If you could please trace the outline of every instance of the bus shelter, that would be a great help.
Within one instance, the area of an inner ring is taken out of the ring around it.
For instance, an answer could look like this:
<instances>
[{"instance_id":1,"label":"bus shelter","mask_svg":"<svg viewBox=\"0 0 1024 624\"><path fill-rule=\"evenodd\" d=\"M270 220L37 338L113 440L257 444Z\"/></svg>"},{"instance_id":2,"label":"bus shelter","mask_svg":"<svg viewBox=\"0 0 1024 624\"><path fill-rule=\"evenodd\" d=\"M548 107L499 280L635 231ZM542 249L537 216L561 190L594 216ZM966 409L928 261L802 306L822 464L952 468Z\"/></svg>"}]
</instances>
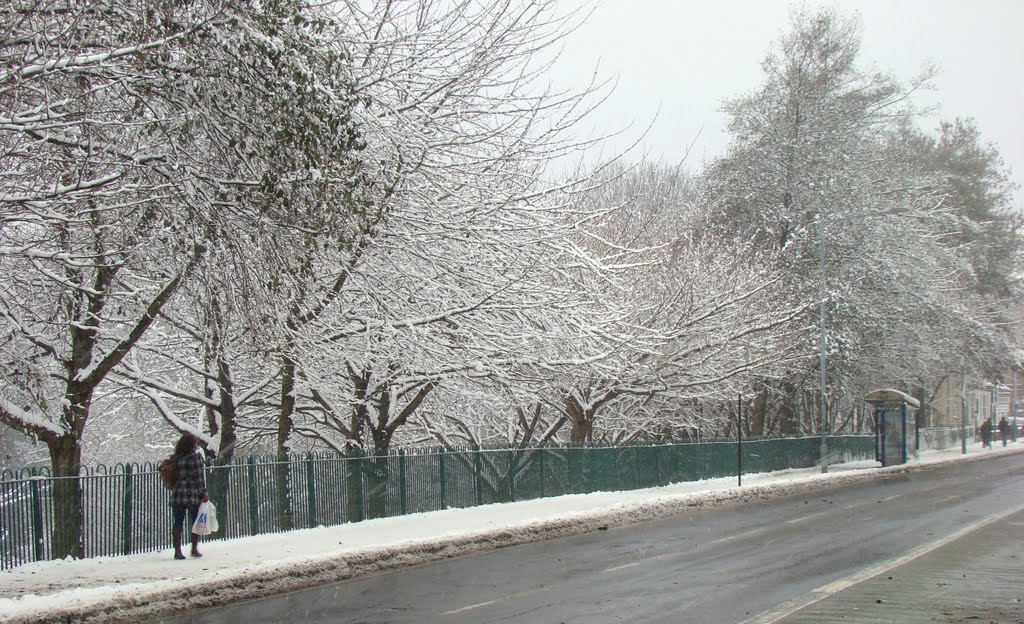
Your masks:
<instances>
[{"instance_id":1,"label":"bus shelter","mask_svg":"<svg viewBox=\"0 0 1024 624\"><path fill-rule=\"evenodd\" d=\"M917 412L920 406L919 401L910 395L894 389L879 389L868 393L865 397L865 401L874 407L875 441L875 458L884 466L906 463L909 457L917 457L919 441L917 423Z\"/></svg>"}]
</instances>

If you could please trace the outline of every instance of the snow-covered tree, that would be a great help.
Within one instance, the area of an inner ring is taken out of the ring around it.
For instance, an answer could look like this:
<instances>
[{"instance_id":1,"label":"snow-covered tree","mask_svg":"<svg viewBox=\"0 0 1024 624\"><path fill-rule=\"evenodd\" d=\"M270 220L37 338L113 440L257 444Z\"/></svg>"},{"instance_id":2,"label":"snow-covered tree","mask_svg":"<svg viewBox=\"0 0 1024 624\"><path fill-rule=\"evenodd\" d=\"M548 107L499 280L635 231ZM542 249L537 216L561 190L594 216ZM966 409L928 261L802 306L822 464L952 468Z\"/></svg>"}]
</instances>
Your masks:
<instances>
[{"instance_id":1,"label":"snow-covered tree","mask_svg":"<svg viewBox=\"0 0 1024 624\"><path fill-rule=\"evenodd\" d=\"M917 113L910 96L930 77L928 71L905 87L888 74L864 69L857 63L860 45L859 24L830 10L794 13L792 29L774 46L762 65L766 77L762 85L749 95L729 101L725 107L734 141L728 154L708 171L712 200L721 210L714 226L748 236L767 248L781 249L779 270L788 277L787 298L824 304L824 319L819 318L818 306L809 309L800 345L805 351L805 365L794 368L785 382L759 384L765 394L758 405L767 406L786 396L795 419L785 418L798 430L813 431L825 418L806 419L805 397L818 393L819 355L828 361L829 414L838 409L849 389L851 362L875 343L887 343L909 301L899 292L919 287L929 279L923 272L909 277L901 258L928 233L910 226L938 218L935 210L942 210L928 193L913 193L905 187L918 184L900 175L904 168L885 157L887 140ZM872 350L870 360L876 367L884 355ZM825 344L817 337L824 321Z\"/></svg>"},{"instance_id":2,"label":"snow-covered tree","mask_svg":"<svg viewBox=\"0 0 1024 624\"><path fill-rule=\"evenodd\" d=\"M596 411L616 401L620 409L607 414L606 433L619 440L657 436L659 431L676 430L695 425L696 415L688 408L696 399L713 400L735 396L757 370L764 374L787 361L781 337L792 330L793 322L807 304L783 300L777 289L784 283L768 253L743 238L708 232L708 220L713 214L692 180L680 171L657 165L642 165L631 171L620 171L590 200L605 208L615 207L591 232L584 245L607 264L617 267L618 281L608 287L592 284L604 299L617 301L617 308L628 311L617 333L627 337L610 360L583 374L565 396L565 410L574 426L572 441L590 440Z\"/></svg>"},{"instance_id":3,"label":"snow-covered tree","mask_svg":"<svg viewBox=\"0 0 1024 624\"><path fill-rule=\"evenodd\" d=\"M1021 254L1021 214L1012 204L1013 194L1017 189L1010 179L1009 170L996 145L984 139L972 119L957 119L950 122L942 122L934 133L909 130L902 140L907 158L925 173L937 179L944 204L957 218L957 229L951 242L970 263L971 271L969 286L978 293L1004 299L1014 296L1019 285Z\"/></svg>"},{"instance_id":4,"label":"snow-covered tree","mask_svg":"<svg viewBox=\"0 0 1024 624\"><path fill-rule=\"evenodd\" d=\"M98 387L137 343L205 255L198 230L206 220L203 209L188 202L187 174L177 169L173 135L184 130L185 120L152 103L149 92L162 78L145 59L180 43L193 28L190 18L177 29L156 16L133 12L130 18L119 3L24 2L1 11L0 76L0 155L2 219L0 315L4 344L0 421L47 444L55 474L77 475L81 462L81 441ZM81 492L77 479L60 479L54 486L55 505L60 509L53 539L54 557L83 555Z\"/></svg>"},{"instance_id":5,"label":"snow-covered tree","mask_svg":"<svg viewBox=\"0 0 1024 624\"><path fill-rule=\"evenodd\" d=\"M566 218L564 185L544 178L549 161L572 148L564 132L584 114L591 92L555 93L540 80L545 66L536 59L552 52L574 21L546 2L421 2L352 2L339 5L340 21L349 27L342 40L356 71L356 91L367 105L354 113L365 130L368 153L394 174L386 202L388 216L359 266L353 269L344 301L319 321L319 334L304 338L311 349L320 344L346 359L342 384L348 402L361 393L355 388L368 379L371 389L365 401L376 401L378 415L389 390L416 394L444 379L494 373L510 366L518 338L545 324L543 319L571 306L574 294L558 285L558 268L578 259L563 239L580 217ZM376 450L384 450L392 434L374 437ZM417 380L405 391L393 386L396 379ZM375 416L367 433L384 422Z\"/></svg>"},{"instance_id":6,"label":"snow-covered tree","mask_svg":"<svg viewBox=\"0 0 1024 624\"><path fill-rule=\"evenodd\" d=\"M994 147L984 145L970 123L942 124L936 137L915 129L920 111L913 104L913 91L927 84L930 70L904 87L889 74L864 69L859 59L859 25L830 10L795 13L792 29L764 60L765 81L755 92L727 103L734 141L728 154L709 170L709 187L722 216L712 221L715 228L734 231L782 251L780 268L789 276L789 298L820 302L800 344L806 359L780 380L759 382L754 416L781 422L785 431L835 430L857 420L861 395L877 387L897 387L924 394L961 366L999 368L1007 353L1004 317L1017 278L1020 243L1019 221L1007 208L1012 189ZM817 395L824 389L827 400L825 419ZM821 368L827 370L826 389L819 388Z\"/></svg>"},{"instance_id":7,"label":"snow-covered tree","mask_svg":"<svg viewBox=\"0 0 1024 624\"><path fill-rule=\"evenodd\" d=\"M922 344L909 348L922 375L918 381L926 402L947 377L965 372L978 379L994 379L1012 365L1015 343L1013 327L1020 322L1022 242L1021 213L1012 206L1014 187L996 146L985 142L971 120L942 122L934 133L908 127L892 141L891 148L905 164L909 176L919 181L919 188L928 184L933 201L941 203L943 218L928 223L931 237L945 254L952 254L957 260L956 266L945 270L947 275L955 275L955 283L944 290L927 292L928 304L923 311L925 324L931 331ZM939 254L923 256L914 250L914 260L919 265Z\"/></svg>"},{"instance_id":8,"label":"snow-covered tree","mask_svg":"<svg viewBox=\"0 0 1024 624\"><path fill-rule=\"evenodd\" d=\"M7 342L1 418L5 424L46 442L55 472L77 474L81 461L81 441L99 385L137 348L191 277L234 245L266 251L295 250L302 237L276 247L268 243L278 233L332 228L331 219L348 223L347 217L317 211L316 197L335 207L337 197L351 197L360 184L351 154L360 144L347 115L352 95L340 74L318 71L338 65L343 54L323 52L307 40L320 24L300 21L302 3L284 0L254 5L212 1L181 5L127 2L91 3L33 2L3 13L0 85L4 221L2 330ZM82 555L81 493L76 479L61 479L55 487L55 503L61 511L54 535L53 556ZM235 254L236 267L246 262Z\"/></svg>"},{"instance_id":9,"label":"snow-covered tree","mask_svg":"<svg viewBox=\"0 0 1024 624\"><path fill-rule=\"evenodd\" d=\"M194 414L196 409L237 414L237 427L259 436L274 435L280 456L307 447L295 434L324 445L383 453L420 402L441 384L500 374L517 364L517 350L562 310L572 309L579 292L559 285L560 266L581 261L564 234L584 217L562 212L571 183L545 181L544 171L552 159L574 147L563 138L567 128L586 112L591 92L558 93L543 84L538 56L553 55L573 16L557 16L551 3L457 2L345 2L321 8L337 12L317 17L317 40L330 50L342 50L356 101L352 113L365 145L357 171L360 188L349 197L289 196L287 201L262 207L275 217L212 247L200 282L210 282L169 313L160 340L148 353L183 367L173 384L146 373L143 361L129 374L155 400L166 400L161 410L182 427L178 414ZM280 471L280 508L288 516L287 471ZM212 51L211 71L230 65L228 53ZM239 120L256 119L259 112L246 109L233 115ZM228 388L222 371L245 374ZM242 126L243 135L259 137L259 127ZM258 374L273 358L279 362L269 374ZM183 347L191 341L202 348L196 353ZM248 101L222 93L220 99Z\"/></svg>"},{"instance_id":10,"label":"snow-covered tree","mask_svg":"<svg viewBox=\"0 0 1024 624\"><path fill-rule=\"evenodd\" d=\"M226 462L236 447L240 427L261 423L268 412L276 412L278 436L286 436L294 405L294 333L336 298L383 214L377 200L388 192L375 188L382 176L370 181L358 155L364 144L349 113L357 98L351 85L348 56L337 44L338 24L319 5L301 0L284 0L253 5L226 5L215 20L167 68L176 72L163 88L178 97L190 118L194 141L206 147L203 181L213 192L212 202L221 210L209 230L207 262L178 305L165 311L160 329L145 353L123 371L175 429L195 433ZM287 470L277 473L281 499L287 499ZM198 409L201 418L182 418ZM178 371L168 374L168 363Z\"/></svg>"}]
</instances>

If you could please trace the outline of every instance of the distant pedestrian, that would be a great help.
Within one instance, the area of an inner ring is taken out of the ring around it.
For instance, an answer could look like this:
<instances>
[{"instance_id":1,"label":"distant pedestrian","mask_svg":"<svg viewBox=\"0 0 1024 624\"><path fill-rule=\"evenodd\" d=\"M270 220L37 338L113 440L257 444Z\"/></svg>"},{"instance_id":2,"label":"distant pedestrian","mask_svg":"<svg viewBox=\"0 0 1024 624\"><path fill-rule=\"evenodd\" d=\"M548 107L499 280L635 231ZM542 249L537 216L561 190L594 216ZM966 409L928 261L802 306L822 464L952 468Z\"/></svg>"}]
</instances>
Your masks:
<instances>
[{"instance_id":1,"label":"distant pedestrian","mask_svg":"<svg viewBox=\"0 0 1024 624\"><path fill-rule=\"evenodd\" d=\"M186 559L181 549L183 533L183 524L188 513L188 525L191 536L191 557L201 557L198 547L201 536L190 531L197 517L199 504L209 500L205 484L204 469L204 460L198 451L196 438L187 433L182 435L175 447L174 456L176 464L175 485L171 493L170 503L173 515L172 536L175 550L174 559Z\"/></svg>"},{"instance_id":2,"label":"distant pedestrian","mask_svg":"<svg viewBox=\"0 0 1024 624\"><path fill-rule=\"evenodd\" d=\"M998 428L1003 447L1005 447L1007 444L1009 433L1009 424L1005 417L1002 417L998 424Z\"/></svg>"},{"instance_id":3,"label":"distant pedestrian","mask_svg":"<svg viewBox=\"0 0 1024 624\"><path fill-rule=\"evenodd\" d=\"M990 448L991 444L992 428L991 419L986 419L980 427L980 432L982 443L984 448Z\"/></svg>"}]
</instances>

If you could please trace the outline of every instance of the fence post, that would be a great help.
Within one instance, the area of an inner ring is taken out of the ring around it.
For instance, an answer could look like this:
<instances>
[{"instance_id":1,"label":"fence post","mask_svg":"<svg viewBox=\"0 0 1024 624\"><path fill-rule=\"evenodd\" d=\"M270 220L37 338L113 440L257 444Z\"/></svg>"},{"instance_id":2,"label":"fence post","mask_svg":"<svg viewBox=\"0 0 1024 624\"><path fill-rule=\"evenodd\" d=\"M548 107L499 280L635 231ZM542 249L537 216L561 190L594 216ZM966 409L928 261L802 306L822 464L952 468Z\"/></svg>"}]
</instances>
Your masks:
<instances>
[{"instance_id":1,"label":"fence post","mask_svg":"<svg viewBox=\"0 0 1024 624\"><path fill-rule=\"evenodd\" d=\"M359 521L366 520L366 512L364 480L366 476L366 463L365 454L362 448L356 450L356 467L357 469L355 483L359 508L357 514Z\"/></svg>"},{"instance_id":2,"label":"fence post","mask_svg":"<svg viewBox=\"0 0 1024 624\"><path fill-rule=\"evenodd\" d=\"M406 479L406 454L404 448L399 448L399 479L400 515L407 515L407 502Z\"/></svg>"},{"instance_id":3,"label":"fence post","mask_svg":"<svg viewBox=\"0 0 1024 624\"><path fill-rule=\"evenodd\" d=\"M130 555L132 551L132 543L131 539L133 512L132 514L133 491L133 477L131 464L125 464L125 476L124 483L123 502L122 506L123 510L122 555Z\"/></svg>"},{"instance_id":4,"label":"fence post","mask_svg":"<svg viewBox=\"0 0 1024 624\"><path fill-rule=\"evenodd\" d=\"M476 447L474 458L474 471L475 485L476 503L478 506L482 505L482 457L481 459L482 449L478 446Z\"/></svg>"},{"instance_id":5,"label":"fence post","mask_svg":"<svg viewBox=\"0 0 1024 624\"><path fill-rule=\"evenodd\" d=\"M43 526L41 502L41 498L39 490L39 481L35 476L33 468L30 478L30 487L32 503L32 518L33 550L35 561L42 561L44 558Z\"/></svg>"},{"instance_id":6,"label":"fence post","mask_svg":"<svg viewBox=\"0 0 1024 624\"><path fill-rule=\"evenodd\" d=\"M513 451L507 449L507 468L506 472L509 485L509 497L512 502L516 502L515 489L515 475L513 469Z\"/></svg>"},{"instance_id":7,"label":"fence post","mask_svg":"<svg viewBox=\"0 0 1024 624\"><path fill-rule=\"evenodd\" d=\"M634 452L634 462L636 478L636 489L641 489L641 469L640 446L634 446L633 450Z\"/></svg>"},{"instance_id":8,"label":"fence post","mask_svg":"<svg viewBox=\"0 0 1024 624\"><path fill-rule=\"evenodd\" d=\"M446 452L442 449L439 453L439 480L441 509L447 509L446 492L446 481L445 460Z\"/></svg>"},{"instance_id":9,"label":"fence post","mask_svg":"<svg viewBox=\"0 0 1024 624\"><path fill-rule=\"evenodd\" d=\"M307 494L308 515L309 519L308 523L310 528L315 528L318 524L316 499L315 473L312 453L307 453L306 464Z\"/></svg>"},{"instance_id":10,"label":"fence post","mask_svg":"<svg viewBox=\"0 0 1024 624\"><path fill-rule=\"evenodd\" d=\"M598 490L597 483L597 478L596 471L594 467L594 461L595 457L594 448L592 445L585 445L584 447L586 468L588 477L587 484L587 489L585 493L591 493Z\"/></svg>"},{"instance_id":11,"label":"fence post","mask_svg":"<svg viewBox=\"0 0 1024 624\"><path fill-rule=\"evenodd\" d=\"M541 499L545 497L546 486L545 485L545 478L544 463L545 449L543 446L539 448L538 447L539 459L540 487L540 491Z\"/></svg>"},{"instance_id":12,"label":"fence post","mask_svg":"<svg viewBox=\"0 0 1024 624\"><path fill-rule=\"evenodd\" d=\"M259 518L257 500L256 475L255 458L250 456L247 463L248 481L248 495L250 523L250 535L257 535L259 532Z\"/></svg>"}]
</instances>

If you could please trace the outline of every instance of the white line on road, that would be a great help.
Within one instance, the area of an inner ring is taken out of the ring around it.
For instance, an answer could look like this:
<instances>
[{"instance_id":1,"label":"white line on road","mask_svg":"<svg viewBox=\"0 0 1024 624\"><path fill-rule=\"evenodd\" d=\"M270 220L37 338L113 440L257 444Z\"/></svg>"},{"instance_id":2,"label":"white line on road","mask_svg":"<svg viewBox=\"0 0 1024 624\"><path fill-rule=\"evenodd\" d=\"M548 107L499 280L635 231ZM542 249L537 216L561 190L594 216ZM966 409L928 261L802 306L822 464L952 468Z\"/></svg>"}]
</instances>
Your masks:
<instances>
[{"instance_id":1,"label":"white line on road","mask_svg":"<svg viewBox=\"0 0 1024 624\"><path fill-rule=\"evenodd\" d=\"M717 545L749 538L754 537L772 528L769 526L761 526L755 529L730 535L707 542L706 545Z\"/></svg>"},{"instance_id":2,"label":"white line on road","mask_svg":"<svg viewBox=\"0 0 1024 624\"><path fill-rule=\"evenodd\" d=\"M745 620L739 624L773 624L802 609L825 599L843 590L905 564L946 545L970 533L1014 514L1024 511L1024 504L1005 512L985 518L963 528L943 538L915 548L905 555L867 568L851 575L820 587L799 598L783 603L772 609Z\"/></svg>"},{"instance_id":3,"label":"white line on road","mask_svg":"<svg viewBox=\"0 0 1024 624\"><path fill-rule=\"evenodd\" d=\"M608 572L612 572L628 568L634 567L640 565L644 561L637 561L605 569L602 571L606 573Z\"/></svg>"},{"instance_id":4,"label":"white line on road","mask_svg":"<svg viewBox=\"0 0 1024 624\"><path fill-rule=\"evenodd\" d=\"M820 512L804 516L790 520L785 521L786 524L794 524L808 521L828 514L831 511L823 511Z\"/></svg>"},{"instance_id":5,"label":"white line on road","mask_svg":"<svg viewBox=\"0 0 1024 624\"><path fill-rule=\"evenodd\" d=\"M542 593L549 592L558 587L558 583L553 585L543 585L539 587L525 591L503 595L495 599L466 606L440 613L440 615L452 615L492 605L502 601L513 599L518 599Z\"/></svg>"},{"instance_id":6,"label":"white line on road","mask_svg":"<svg viewBox=\"0 0 1024 624\"><path fill-rule=\"evenodd\" d=\"M488 601L467 606L442 613L442 615L451 615L466 611L467 611L493 604L497 602L497 600Z\"/></svg>"}]
</instances>

